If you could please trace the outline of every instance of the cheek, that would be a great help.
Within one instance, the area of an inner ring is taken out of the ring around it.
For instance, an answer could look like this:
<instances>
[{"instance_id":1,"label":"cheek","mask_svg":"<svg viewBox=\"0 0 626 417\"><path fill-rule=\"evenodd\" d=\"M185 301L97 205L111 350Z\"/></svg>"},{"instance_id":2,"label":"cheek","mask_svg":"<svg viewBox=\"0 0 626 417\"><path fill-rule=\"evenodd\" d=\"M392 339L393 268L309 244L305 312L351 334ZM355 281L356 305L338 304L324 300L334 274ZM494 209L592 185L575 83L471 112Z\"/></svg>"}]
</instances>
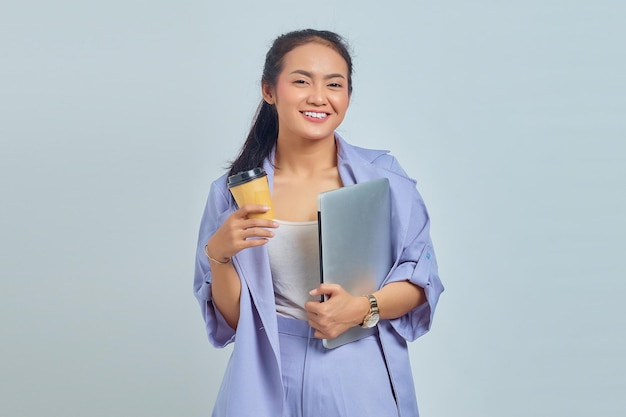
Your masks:
<instances>
[{"instance_id":1,"label":"cheek","mask_svg":"<svg viewBox=\"0 0 626 417\"><path fill-rule=\"evenodd\" d=\"M284 91L285 89L283 84L282 83L278 83L275 88L275 92L274 92L276 96L281 96L281 98L284 94Z\"/></svg>"},{"instance_id":2,"label":"cheek","mask_svg":"<svg viewBox=\"0 0 626 417\"><path fill-rule=\"evenodd\" d=\"M291 102L295 100L294 95L293 88L290 88L290 86L283 83L278 83L275 90L276 98L278 101L280 98L280 101L285 102Z\"/></svg>"},{"instance_id":3,"label":"cheek","mask_svg":"<svg viewBox=\"0 0 626 417\"><path fill-rule=\"evenodd\" d=\"M347 109L350 103L350 97L346 94L347 95L343 95L336 97L335 102L337 106L342 108L345 110Z\"/></svg>"}]
</instances>

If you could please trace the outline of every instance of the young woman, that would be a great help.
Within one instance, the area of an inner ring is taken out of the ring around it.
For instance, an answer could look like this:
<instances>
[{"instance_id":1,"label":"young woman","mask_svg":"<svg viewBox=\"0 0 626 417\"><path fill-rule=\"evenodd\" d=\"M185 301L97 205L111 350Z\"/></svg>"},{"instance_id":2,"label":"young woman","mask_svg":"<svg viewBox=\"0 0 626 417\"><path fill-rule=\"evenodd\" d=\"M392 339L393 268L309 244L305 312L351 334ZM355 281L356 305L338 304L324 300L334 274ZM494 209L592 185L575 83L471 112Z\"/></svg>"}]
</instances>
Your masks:
<instances>
[{"instance_id":1,"label":"young woman","mask_svg":"<svg viewBox=\"0 0 626 417\"><path fill-rule=\"evenodd\" d=\"M248 416L326 416L418 416L418 412L406 342L415 339L429 330L442 287L429 234L429 218L416 186L388 152L358 148L347 143L335 133L348 109L352 87L352 61L342 38L329 31L303 30L279 36L267 54L262 79L262 100L252 128L242 150L229 171L212 184L199 233L194 289L202 310L210 343L221 348L234 341L234 346L212 415L233 417ZM320 284L317 245L317 195L322 192L382 177L389 178L392 202L392 236L395 263L378 291L366 296L352 296L339 285ZM267 212L268 208L260 205L236 206L226 184L228 175L262 166L268 175L276 220L250 218L251 214ZM324 349L321 338L334 338L354 326L362 325L379 307L380 321L366 321L377 328L376 334L333 349ZM321 294L329 296L328 302L319 303Z\"/></svg>"}]
</instances>

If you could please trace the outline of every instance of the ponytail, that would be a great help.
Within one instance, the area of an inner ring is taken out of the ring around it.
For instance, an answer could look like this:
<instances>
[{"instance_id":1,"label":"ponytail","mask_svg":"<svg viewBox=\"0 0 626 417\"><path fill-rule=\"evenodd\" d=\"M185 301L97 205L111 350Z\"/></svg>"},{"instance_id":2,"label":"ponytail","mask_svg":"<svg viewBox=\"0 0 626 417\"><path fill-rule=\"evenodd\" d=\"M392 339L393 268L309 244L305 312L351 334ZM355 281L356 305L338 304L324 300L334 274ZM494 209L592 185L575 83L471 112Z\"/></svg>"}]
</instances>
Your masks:
<instances>
[{"instance_id":1,"label":"ponytail","mask_svg":"<svg viewBox=\"0 0 626 417\"><path fill-rule=\"evenodd\" d=\"M262 100L258 107L253 124L245 142L238 156L232 163L229 171L229 175L233 175L239 172L250 170L257 167L261 167L264 161L271 153L276 143L278 136L278 118L275 106L268 103Z\"/></svg>"}]
</instances>

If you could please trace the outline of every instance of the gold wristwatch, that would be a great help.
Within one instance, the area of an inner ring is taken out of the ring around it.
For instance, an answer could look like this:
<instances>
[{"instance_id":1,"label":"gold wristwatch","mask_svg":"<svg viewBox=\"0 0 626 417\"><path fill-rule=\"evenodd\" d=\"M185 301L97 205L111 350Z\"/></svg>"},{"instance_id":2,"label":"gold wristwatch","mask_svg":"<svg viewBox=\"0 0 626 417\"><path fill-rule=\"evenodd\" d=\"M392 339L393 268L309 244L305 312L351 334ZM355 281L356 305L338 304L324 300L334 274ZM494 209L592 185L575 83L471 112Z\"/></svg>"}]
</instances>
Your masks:
<instances>
[{"instance_id":1,"label":"gold wristwatch","mask_svg":"<svg viewBox=\"0 0 626 417\"><path fill-rule=\"evenodd\" d=\"M364 318L363 323L362 321L361 327L366 328L371 328L377 325L379 321L380 316L379 315L379 310L377 300L375 296L370 294L370 295L365 296L369 299L370 307L368 314Z\"/></svg>"}]
</instances>

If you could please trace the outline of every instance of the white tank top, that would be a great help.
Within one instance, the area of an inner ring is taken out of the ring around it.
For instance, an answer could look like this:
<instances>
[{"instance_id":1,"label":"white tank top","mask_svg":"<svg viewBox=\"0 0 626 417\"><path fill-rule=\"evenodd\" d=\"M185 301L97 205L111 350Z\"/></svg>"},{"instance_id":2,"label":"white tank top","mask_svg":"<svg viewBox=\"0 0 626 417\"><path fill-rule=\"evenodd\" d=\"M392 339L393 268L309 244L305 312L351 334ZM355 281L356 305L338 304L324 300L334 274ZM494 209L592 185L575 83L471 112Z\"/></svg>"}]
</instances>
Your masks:
<instances>
[{"instance_id":1,"label":"white tank top","mask_svg":"<svg viewBox=\"0 0 626 417\"><path fill-rule=\"evenodd\" d=\"M275 235L267 244L276 302L276 310L278 315L296 319L307 320L304 303L314 299L308 293L320 284L319 269L319 250L317 221L295 222L276 220L281 227L273 230Z\"/></svg>"}]
</instances>

